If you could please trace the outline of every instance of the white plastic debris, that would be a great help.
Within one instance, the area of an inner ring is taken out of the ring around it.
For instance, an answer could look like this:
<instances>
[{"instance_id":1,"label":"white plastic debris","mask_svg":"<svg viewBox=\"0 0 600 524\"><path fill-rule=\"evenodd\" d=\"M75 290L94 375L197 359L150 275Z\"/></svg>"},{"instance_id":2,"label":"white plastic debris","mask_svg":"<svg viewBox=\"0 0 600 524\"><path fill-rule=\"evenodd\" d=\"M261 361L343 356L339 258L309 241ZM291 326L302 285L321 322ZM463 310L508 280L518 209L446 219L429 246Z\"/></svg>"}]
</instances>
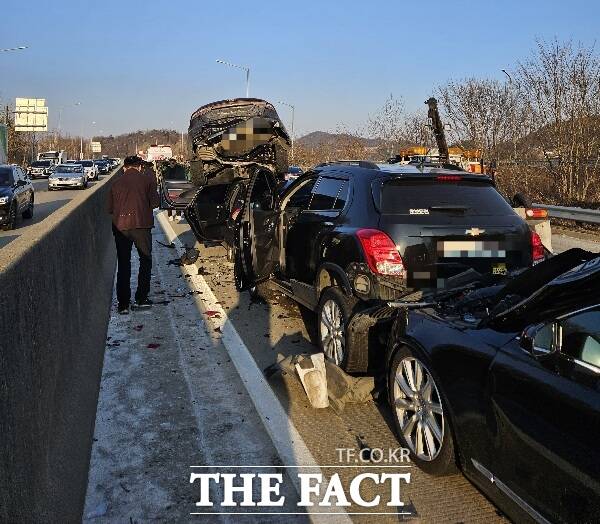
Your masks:
<instances>
[{"instance_id":1,"label":"white plastic debris","mask_svg":"<svg viewBox=\"0 0 600 524\"><path fill-rule=\"evenodd\" d=\"M324 358L322 353L312 355L308 358L301 359L295 366L296 371L303 386L310 402L313 408L327 408L329 405L327 386L327 381Z\"/></svg>"}]
</instances>

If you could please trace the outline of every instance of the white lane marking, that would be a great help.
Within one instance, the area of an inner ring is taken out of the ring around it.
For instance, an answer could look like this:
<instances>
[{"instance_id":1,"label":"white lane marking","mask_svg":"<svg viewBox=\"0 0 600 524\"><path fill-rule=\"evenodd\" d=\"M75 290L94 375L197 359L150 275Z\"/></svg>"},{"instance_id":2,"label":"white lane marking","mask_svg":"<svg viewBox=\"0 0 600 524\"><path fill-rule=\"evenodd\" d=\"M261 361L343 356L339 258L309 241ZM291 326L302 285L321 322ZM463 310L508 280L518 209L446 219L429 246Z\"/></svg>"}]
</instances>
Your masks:
<instances>
[{"instance_id":1,"label":"white lane marking","mask_svg":"<svg viewBox=\"0 0 600 524\"><path fill-rule=\"evenodd\" d=\"M221 330L223 343L282 461L286 465L306 466L313 473L322 473L313 456L260 370L252 356L203 277L197 274L197 265L181 266L182 272L190 276L187 283L197 291L201 291L203 300L196 300L203 313L213 310L218 315L202 316L205 324ZM173 242L180 255L186 250L166 217L166 213L156 213L158 221L162 228L169 243ZM336 516L324 517L318 514L309 514L312 522L350 523L351 519L345 512L340 514L340 509L332 506L330 511ZM299 495L300 495L300 483L297 476L289 475ZM324 495L325 487L322 483L320 497Z\"/></svg>"}]
</instances>

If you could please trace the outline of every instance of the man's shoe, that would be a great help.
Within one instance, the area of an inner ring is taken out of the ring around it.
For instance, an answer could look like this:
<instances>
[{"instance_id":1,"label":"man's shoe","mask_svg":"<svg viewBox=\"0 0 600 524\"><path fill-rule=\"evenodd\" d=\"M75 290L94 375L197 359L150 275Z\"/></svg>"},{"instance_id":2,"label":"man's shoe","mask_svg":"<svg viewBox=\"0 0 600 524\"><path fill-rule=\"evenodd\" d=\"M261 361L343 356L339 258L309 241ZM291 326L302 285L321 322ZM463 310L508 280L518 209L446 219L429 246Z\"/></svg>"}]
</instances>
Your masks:
<instances>
[{"instance_id":1,"label":"man's shoe","mask_svg":"<svg viewBox=\"0 0 600 524\"><path fill-rule=\"evenodd\" d=\"M135 304L132 307L135 309L148 309L152 307L153 303L150 299L146 299L141 301L136 300Z\"/></svg>"},{"instance_id":2,"label":"man's shoe","mask_svg":"<svg viewBox=\"0 0 600 524\"><path fill-rule=\"evenodd\" d=\"M120 306L118 307L118 311L119 315L128 315L130 311L129 310L129 305L125 306Z\"/></svg>"}]
</instances>

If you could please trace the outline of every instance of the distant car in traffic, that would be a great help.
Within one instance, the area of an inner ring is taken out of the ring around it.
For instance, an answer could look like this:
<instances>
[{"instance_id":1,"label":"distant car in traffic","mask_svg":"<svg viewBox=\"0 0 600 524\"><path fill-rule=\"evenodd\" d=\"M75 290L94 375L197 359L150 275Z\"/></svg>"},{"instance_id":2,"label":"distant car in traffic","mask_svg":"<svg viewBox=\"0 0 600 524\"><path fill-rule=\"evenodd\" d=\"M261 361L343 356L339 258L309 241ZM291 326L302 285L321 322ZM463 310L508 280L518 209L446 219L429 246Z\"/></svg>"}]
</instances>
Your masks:
<instances>
[{"instance_id":1,"label":"distant car in traffic","mask_svg":"<svg viewBox=\"0 0 600 524\"><path fill-rule=\"evenodd\" d=\"M80 164L72 163L67 163L56 165L54 173L48 178L48 191L50 191L62 188L75 188L84 189L88 187L88 178L84 171L84 167Z\"/></svg>"},{"instance_id":2,"label":"distant car in traffic","mask_svg":"<svg viewBox=\"0 0 600 524\"><path fill-rule=\"evenodd\" d=\"M424 297L420 304L398 304L386 355L388 394L397 433L403 447L409 449L411 462L430 475L444 475L456 472L456 466L515 522L597 522L600 512L599 453L600 427L600 258L597 254L573 248L498 284L492 284L484 279L475 279L460 288ZM382 316L373 310L374 321Z\"/></svg>"},{"instance_id":3,"label":"distant car in traffic","mask_svg":"<svg viewBox=\"0 0 600 524\"><path fill-rule=\"evenodd\" d=\"M97 159L99 160L94 160L94 164L97 166L98 172L102 174L106 174L110 171L111 167L109 161L107 160L101 159Z\"/></svg>"},{"instance_id":4,"label":"distant car in traffic","mask_svg":"<svg viewBox=\"0 0 600 524\"><path fill-rule=\"evenodd\" d=\"M76 163L83 166L85 174L88 180L98 180L99 176L99 172L98 168L93 160L81 160Z\"/></svg>"},{"instance_id":5,"label":"distant car in traffic","mask_svg":"<svg viewBox=\"0 0 600 524\"><path fill-rule=\"evenodd\" d=\"M5 229L15 229L19 215L26 219L32 218L34 209L34 188L30 180L19 166L11 165L0 165L0 225Z\"/></svg>"},{"instance_id":6,"label":"distant car in traffic","mask_svg":"<svg viewBox=\"0 0 600 524\"><path fill-rule=\"evenodd\" d=\"M49 160L39 160L31 163L27 169L27 174L32 178L41 178L48 177L52 172L54 164Z\"/></svg>"}]
</instances>

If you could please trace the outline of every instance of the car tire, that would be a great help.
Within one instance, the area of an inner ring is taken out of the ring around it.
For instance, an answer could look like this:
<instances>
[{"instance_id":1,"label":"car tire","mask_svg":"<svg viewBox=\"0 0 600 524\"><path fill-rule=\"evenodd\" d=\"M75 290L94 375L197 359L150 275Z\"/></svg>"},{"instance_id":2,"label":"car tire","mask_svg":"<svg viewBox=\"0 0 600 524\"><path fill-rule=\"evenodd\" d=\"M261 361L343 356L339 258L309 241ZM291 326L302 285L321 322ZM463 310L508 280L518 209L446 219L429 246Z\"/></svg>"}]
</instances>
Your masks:
<instances>
[{"instance_id":1,"label":"car tire","mask_svg":"<svg viewBox=\"0 0 600 524\"><path fill-rule=\"evenodd\" d=\"M448 405L440 386L440 382L436 375L431 371L432 367L421 355L405 345L400 345L394 354L388 373L388 393L394 424L398 438L403 447L409 449L410 460L426 473L435 476L443 476L457 473L457 466L453 431L450 423ZM420 375L420 386L415 383ZM413 393L412 399L407 393ZM408 376L412 374L412 382ZM420 372L416 369L420 366Z\"/></svg>"},{"instance_id":2,"label":"car tire","mask_svg":"<svg viewBox=\"0 0 600 524\"><path fill-rule=\"evenodd\" d=\"M354 368L358 352L365 349L351 347L348 332L349 321L356 309L358 301L355 297L346 295L340 287L335 286L325 288L321 295L317 309L317 324L318 346L328 359L345 370Z\"/></svg>"},{"instance_id":3,"label":"car tire","mask_svg":"<svg viewBox=\"0 0 600 524\"><path fill-rule=\"evenodd\" d=\"M13 230L16 228L17 222L17 208L16 203L13 202L13 203L10 208L9 213L9 220L7 224L5 226L5 230Z\"/></svg>"},{"instance_id":4,"label":"car tire","mask_svg":"<svg viewBox=\"0 0 600 524\"><path fill-rule=\"evenodd\" d=\"M22 213L22 217L25 219L29 219L33 218L34 208L34 202L33 198L30 198L30 200L28 208Z\"/></svg>"}]
</instances>

